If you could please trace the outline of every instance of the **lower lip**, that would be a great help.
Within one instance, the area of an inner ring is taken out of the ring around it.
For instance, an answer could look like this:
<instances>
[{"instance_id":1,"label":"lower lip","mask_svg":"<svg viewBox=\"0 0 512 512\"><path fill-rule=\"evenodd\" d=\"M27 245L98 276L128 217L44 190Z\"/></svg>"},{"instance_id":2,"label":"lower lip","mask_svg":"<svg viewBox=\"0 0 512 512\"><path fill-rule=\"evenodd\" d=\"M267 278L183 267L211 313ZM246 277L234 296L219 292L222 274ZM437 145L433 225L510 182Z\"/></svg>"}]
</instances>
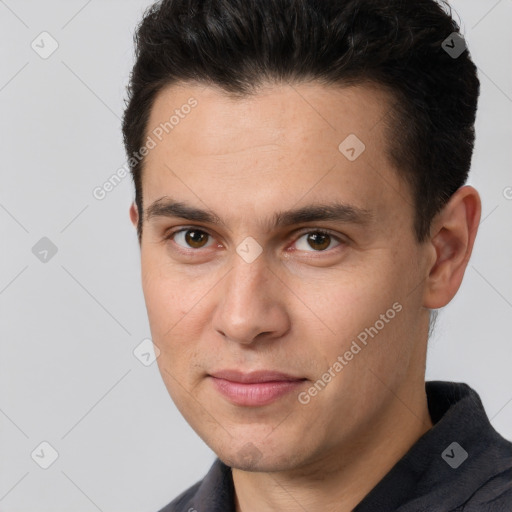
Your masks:
<instances>
[{"instance_id":1,"label":"lower lip","mask_svg":"<svg viewBox=\"0 0 512 512\"><path fill-rule=\"evenodd\" d=\"M255 383L244 383L234 382L219 378L211 377L217 390L231 402L236 405L243 406L261 406L269 404L281 397L296 390L303 385L304 380L292 381L278 381Z\"/></svg>"}]
</instances>

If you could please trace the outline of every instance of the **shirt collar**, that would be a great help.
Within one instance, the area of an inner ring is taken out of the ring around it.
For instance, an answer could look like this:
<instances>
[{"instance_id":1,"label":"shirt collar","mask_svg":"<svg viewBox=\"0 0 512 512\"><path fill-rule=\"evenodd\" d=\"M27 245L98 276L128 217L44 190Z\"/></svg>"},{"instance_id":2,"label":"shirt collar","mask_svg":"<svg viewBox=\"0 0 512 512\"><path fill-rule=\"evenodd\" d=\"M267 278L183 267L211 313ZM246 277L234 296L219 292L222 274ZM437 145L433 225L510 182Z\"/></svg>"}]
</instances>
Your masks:
<instances>
[{"instance_id":1,"label":"shirt collar","mask_svg":"<svg viewBox=\"0 0 512 512\"><path fill-rule=\"evenodd\" d=\"M433 425L409 450L359 504L352 512L373 512L385 510L425 510L433 505L442 504L444 510L452 510L469 500L472 494L494 475L510 466L510 461L503 457L502 443L506 442L493 428L488 419L479 395L465 383L430 381L425 383L429 411Z\"/></svg>"},{"instance_id":2,"label":"shirt collar","mask_svg":"<svg viewBox=\"0 0 512 512\"><path fill-rule=\"evenodd\" d=\"M478 394L465 383L438 381L427 381L425 385L429 411L434 426L422 436L355 508L353 512L378 512L389 510L412 511L422 510L431 503L441 503L449 511L471 498L471 494L494 475L510 467L510 458L503 456L503 445L508 442L496 432L490 423ZM234 501L234 488L231 469L217 458L206 476L199 486L190 504L198 511L205 510L212 512L235 512ZM457 468L453 467L464 457L464 451L468 456Z\"/></svg>"}]
</instances>

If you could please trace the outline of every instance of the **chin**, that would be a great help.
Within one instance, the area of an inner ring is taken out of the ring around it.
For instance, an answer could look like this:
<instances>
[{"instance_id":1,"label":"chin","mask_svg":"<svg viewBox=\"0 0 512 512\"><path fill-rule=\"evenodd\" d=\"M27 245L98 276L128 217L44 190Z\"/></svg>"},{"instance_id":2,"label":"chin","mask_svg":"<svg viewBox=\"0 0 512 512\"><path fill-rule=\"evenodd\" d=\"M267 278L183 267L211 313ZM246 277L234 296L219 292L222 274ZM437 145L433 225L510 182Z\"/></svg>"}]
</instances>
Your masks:
<instances>
[{"instance_id":1,"label":"chin","mask_svg":"<svg viewBox=\"0 0 512 512\"><path fill-rule=\"evenodd\" d=\"M272 447L259 447L254 443L248 441L237 449L232 446L225 450L215 452L222 462L228 466L239 470L253 472L276 472L285 471L296 468L300 461L297 453L290 447L290 453L279 453Z\"/></svg>"}]
</instances>

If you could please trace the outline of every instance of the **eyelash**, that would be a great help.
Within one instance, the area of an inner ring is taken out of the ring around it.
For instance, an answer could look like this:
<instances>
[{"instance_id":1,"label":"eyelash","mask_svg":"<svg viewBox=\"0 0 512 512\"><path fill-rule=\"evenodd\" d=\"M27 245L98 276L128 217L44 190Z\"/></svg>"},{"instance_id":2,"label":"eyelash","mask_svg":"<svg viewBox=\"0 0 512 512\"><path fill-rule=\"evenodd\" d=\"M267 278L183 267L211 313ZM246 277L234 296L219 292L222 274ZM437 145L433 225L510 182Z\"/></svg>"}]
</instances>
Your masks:
<instances>
[{"instance_id":1,"label":"eyelash","mask_svg":"<svg viewBox=\"0 0 512 512\"><path fill-rule=\"evenodd\" d=\"M327 253L331 253L344 244L346 244L346 241L329 230L318 228L316 229L310 229L298 232L296 241L308 234L319 234L329 236L340 244L332 248L319 251L303 251L307 253L316 253L320 254ZM173 241L172 238L178 233L190 231L196 231L203 233L212 238L214 238L209 232L203 229L200 229L195 226L189 226L183 228L177 229L164 236L164 240L168 242ZM174 242L175 245L174 249L183 254L189 255L192 253L197 253L201 252L201 249L196 249L192 248L186 249Z\"/></svg>"}]
</instances>

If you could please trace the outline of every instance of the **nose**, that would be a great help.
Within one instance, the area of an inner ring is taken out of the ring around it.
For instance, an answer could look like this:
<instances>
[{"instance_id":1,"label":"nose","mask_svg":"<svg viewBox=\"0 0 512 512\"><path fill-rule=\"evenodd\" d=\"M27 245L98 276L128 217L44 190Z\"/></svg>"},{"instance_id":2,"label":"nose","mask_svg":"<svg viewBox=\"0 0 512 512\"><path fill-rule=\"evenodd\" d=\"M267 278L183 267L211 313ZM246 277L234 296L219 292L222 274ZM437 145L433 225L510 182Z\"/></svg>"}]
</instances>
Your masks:
<instances>
[{"instance_id":1,"label":"nose","mask_svg":"<svg viewBox=\"0 0 512 512\"><path fill-rule=\"evenodd\" d=\"M247 345L253 343L257 340L266 340L277 339L285 334L290 328L290 319L286 307L286 287L275 271L271 271L262 254L255 261L248 263L237 256L234 259L234 266L223 281L220 291L220 298L213 317L213 328L228 340Z\"/></svg>"}]
</instances>

